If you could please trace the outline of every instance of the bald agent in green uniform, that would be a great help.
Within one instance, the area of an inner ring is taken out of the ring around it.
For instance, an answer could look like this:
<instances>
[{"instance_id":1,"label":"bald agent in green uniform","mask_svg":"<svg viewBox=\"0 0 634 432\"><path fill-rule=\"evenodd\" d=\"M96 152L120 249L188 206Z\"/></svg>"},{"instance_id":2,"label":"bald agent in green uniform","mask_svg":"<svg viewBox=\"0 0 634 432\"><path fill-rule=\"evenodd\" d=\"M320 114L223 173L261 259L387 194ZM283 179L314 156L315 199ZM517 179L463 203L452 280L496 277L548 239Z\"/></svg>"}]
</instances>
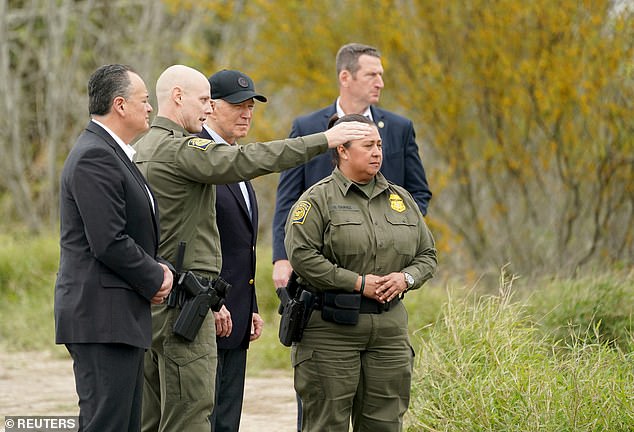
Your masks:
<instances>
[{"instance_id":1,"label":"bald agent in green uniform","mask_svg":"<svg viewBox=\"0 0 634 432\"><path fill-rule=\"evenodd\" d=\"M356 123L320 134L286 140L230 146L190 135L200 132L210 110L210 86L206 77L197 70L181 65L174 65L165 70L158 79L156 86L158 113L147 134L137 141L135 161L154 191L160 210L160 255L175 264L179 241L188 243L182 269L191 271L201 278L215 279L221 270L221 249L215 214L215 184L236 182L301 164L314 156L351 139L366 136L372 130L367 124ZM216 362L216 327L213 314L209 312L195 339L191 343L174 335L171 329L181 309L158 305L152 309L153 327L152 348L147 351L145 360L142 431L165 431L210 432L208 417L213 409ZM220 325L219 334L230 334L230 316Z\"/></svg>"},{"instance_id":2,"label":"bald agent in green uniform","mask_svg":"<svg viewBox=\"0 0 634 432\"><path fill-rule=\"evenodd\" d=\"M405 292L418 287L433 276L437 262L434 242L416 202L405 189L387 181L379 171L382 159L381 139L375 125L373 133L362 139L338 145L335 156L337 166L331 175L307 190L294 206L286 225L285 246L292 266L307 290L315 294L318 305L311 315L300 342L294 344L291 353L294 370L294 385L303 403L302 431L347 431L351 419L354 431L402 431L402 420L409 403L413 353L408 335L407 313L401 299ZM342 116L335 124L353 121L372 122L359 114ZM333 293L342 293L335 302L327 300ZM339 307L348 304L347 310Z\"/></svg>"}]
</instances>

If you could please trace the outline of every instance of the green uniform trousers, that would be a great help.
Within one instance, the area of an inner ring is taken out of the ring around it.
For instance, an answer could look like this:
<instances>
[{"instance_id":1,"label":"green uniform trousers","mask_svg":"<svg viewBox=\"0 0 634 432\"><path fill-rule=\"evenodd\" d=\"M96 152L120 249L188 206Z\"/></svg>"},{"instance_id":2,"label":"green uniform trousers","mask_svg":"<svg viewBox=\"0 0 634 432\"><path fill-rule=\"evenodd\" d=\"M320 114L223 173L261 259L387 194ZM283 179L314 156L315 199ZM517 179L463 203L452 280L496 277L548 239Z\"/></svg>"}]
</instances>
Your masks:
<instances>
[{"instance_id":1,"label":"green uniform trousers","mask_svg":"<svg viewBox=\"0 0 634 432\"><path fill-rule=\"evenodd\" d=\"M409 341L406 310L402 302L398 302L387 312L380 314L360 314L358 325L350 326L323 321L320 310L314 310L300 342L293 345L291 355L294 368L294 387L303 402L302 432L348 432L351 419L354 432L389 432L402 430L403 417L409 405L411 380L414 354Z\"/></svg>"},{"instance_id":2,"label":"green uniform trousers","mask_svg":"<svg viewBox=\"0 0 634 432\"><path fill-rule=\"evenodd\" d=\"M142 411L142 432L174 432L178 431L197 432L209 432L211 427L208 418L213 409L217 354L214 315L209 312L194 341L188 342L174 335L172 331L173 325L180 312L180 308L168 308L163 305L153 305L152 310L153 340L151 349L146 352L144 364L144 389Z\"/></svg>"}]
</instances>

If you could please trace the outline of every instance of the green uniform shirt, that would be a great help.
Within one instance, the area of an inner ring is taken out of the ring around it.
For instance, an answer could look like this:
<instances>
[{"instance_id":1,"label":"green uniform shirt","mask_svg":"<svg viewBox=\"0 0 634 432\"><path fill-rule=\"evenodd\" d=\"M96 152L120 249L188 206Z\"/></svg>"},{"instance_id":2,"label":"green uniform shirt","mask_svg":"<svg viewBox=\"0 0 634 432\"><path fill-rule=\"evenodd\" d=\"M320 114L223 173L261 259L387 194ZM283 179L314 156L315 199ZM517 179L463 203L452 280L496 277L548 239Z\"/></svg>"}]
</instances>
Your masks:
<instances>
[{"instance_id":1,"label":"green uniform shirt","mask_svg":"<svg viewBox=\"0 0 634 432\"><path fill-rule=\"evenodd\" d=\"M310 158L327 150L327 139L323 133L292 139L232 146L192 136L183 128L167 118L157 116L148 132L135 143L135 161L151 187L159 205L161 238L159 248L160 255L175 265L178 243L184 240L188 244L182 268L213 278L219 274L221 267L221 254L220 239L216 222L215 205L216 193L215 184L233 183L289 168L307 162Z\"/></svg>"},{"instance_id":2,"label":"green uniform shirt","mask_svg":"<svg viewBox=\"0 0 634 432\"><path fill-rule=\"evenodd\" d=\"M308 189L293 207L286 224L285 246L292 266L305 281L318 290L353 290L359 274L385 275L394 272L406 271L415 278L414 287L418 287L433 276L437 262L434 241L414 200L404 188L388 182L380 172L376 176L376 183L369 197L336 167L332 174Z\"/></svg>"}]
</instances>

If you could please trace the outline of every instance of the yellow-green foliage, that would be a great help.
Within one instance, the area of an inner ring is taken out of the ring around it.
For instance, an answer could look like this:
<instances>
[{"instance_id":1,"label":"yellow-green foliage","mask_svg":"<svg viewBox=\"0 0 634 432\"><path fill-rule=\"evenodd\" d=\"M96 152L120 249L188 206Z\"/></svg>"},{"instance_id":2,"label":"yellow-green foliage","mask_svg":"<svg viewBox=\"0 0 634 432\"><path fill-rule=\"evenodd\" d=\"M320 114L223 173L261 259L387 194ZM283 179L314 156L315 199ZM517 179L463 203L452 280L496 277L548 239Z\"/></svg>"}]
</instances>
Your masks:
<instances>
[{"instance_id":1,"label":"yellow-green foliage","mask_svg":"<svg viewBox=\"0 0 634 432\"><path fill-rule=\"evenodd\" d=\"M292 118L332 103L337 95L334 57L340 45L354 41L378 46L383 55L385 87L380 105L413 118L433 195L428 220L438 240L439 250L447 254L444 262L465 271L475 263L495 269L509 263L514 272L535 275L573 270L588 263L628 263L634 259L634 118L631 114L634 107L634 17L631 9L614 10L612 1L542 0L461 1L283 1L256 0L247 2L212 2L206 6L216 29L201 47L209 70L225 67L241 68L253 76L259 88L271 99L256 115L253 135L260 139L287 135Z\"/></svg>"}]
</instances>

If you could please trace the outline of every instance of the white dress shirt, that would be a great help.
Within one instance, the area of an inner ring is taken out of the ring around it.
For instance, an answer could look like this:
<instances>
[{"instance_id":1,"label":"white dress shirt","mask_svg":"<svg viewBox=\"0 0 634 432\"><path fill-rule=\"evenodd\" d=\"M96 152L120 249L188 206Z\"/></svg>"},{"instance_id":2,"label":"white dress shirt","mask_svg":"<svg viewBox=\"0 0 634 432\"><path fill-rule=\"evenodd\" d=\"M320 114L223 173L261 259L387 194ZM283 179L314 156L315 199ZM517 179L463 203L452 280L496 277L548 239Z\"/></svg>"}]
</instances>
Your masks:
<instances>
[{"instance_id":1,"label":"white dress shirt","mask_svg":"<svg viewBox=\"0 0 634 432\"><path fill-rule=\"evenodd\" d=\"M250 217L252 217L252 212L251 205L248 192L246 185L244 181L241 181L238 183L246 204L248 211ZM229 145L221 136L214 131L205 123L203 126L204 128L209 134L216 143L223 143Z\"/></svg>"},{"instance_id":2,"label":"white dress shirt","mask_svg":"<svg viewBox=\"0 0 634 432\"><path fill-rule=\"evenodd\" d=\"M127 144L111 130L106 126L102 123L94 119L91 120L104 129L115 141L121 148L131 161L133 162L133 158L136 152L136 150L131 146ZM152 195L149 190L147 184L144 184L148 198L149 198L152 207L152 211L155 212L155 204Z\"/></svg>"}]
</instances>

